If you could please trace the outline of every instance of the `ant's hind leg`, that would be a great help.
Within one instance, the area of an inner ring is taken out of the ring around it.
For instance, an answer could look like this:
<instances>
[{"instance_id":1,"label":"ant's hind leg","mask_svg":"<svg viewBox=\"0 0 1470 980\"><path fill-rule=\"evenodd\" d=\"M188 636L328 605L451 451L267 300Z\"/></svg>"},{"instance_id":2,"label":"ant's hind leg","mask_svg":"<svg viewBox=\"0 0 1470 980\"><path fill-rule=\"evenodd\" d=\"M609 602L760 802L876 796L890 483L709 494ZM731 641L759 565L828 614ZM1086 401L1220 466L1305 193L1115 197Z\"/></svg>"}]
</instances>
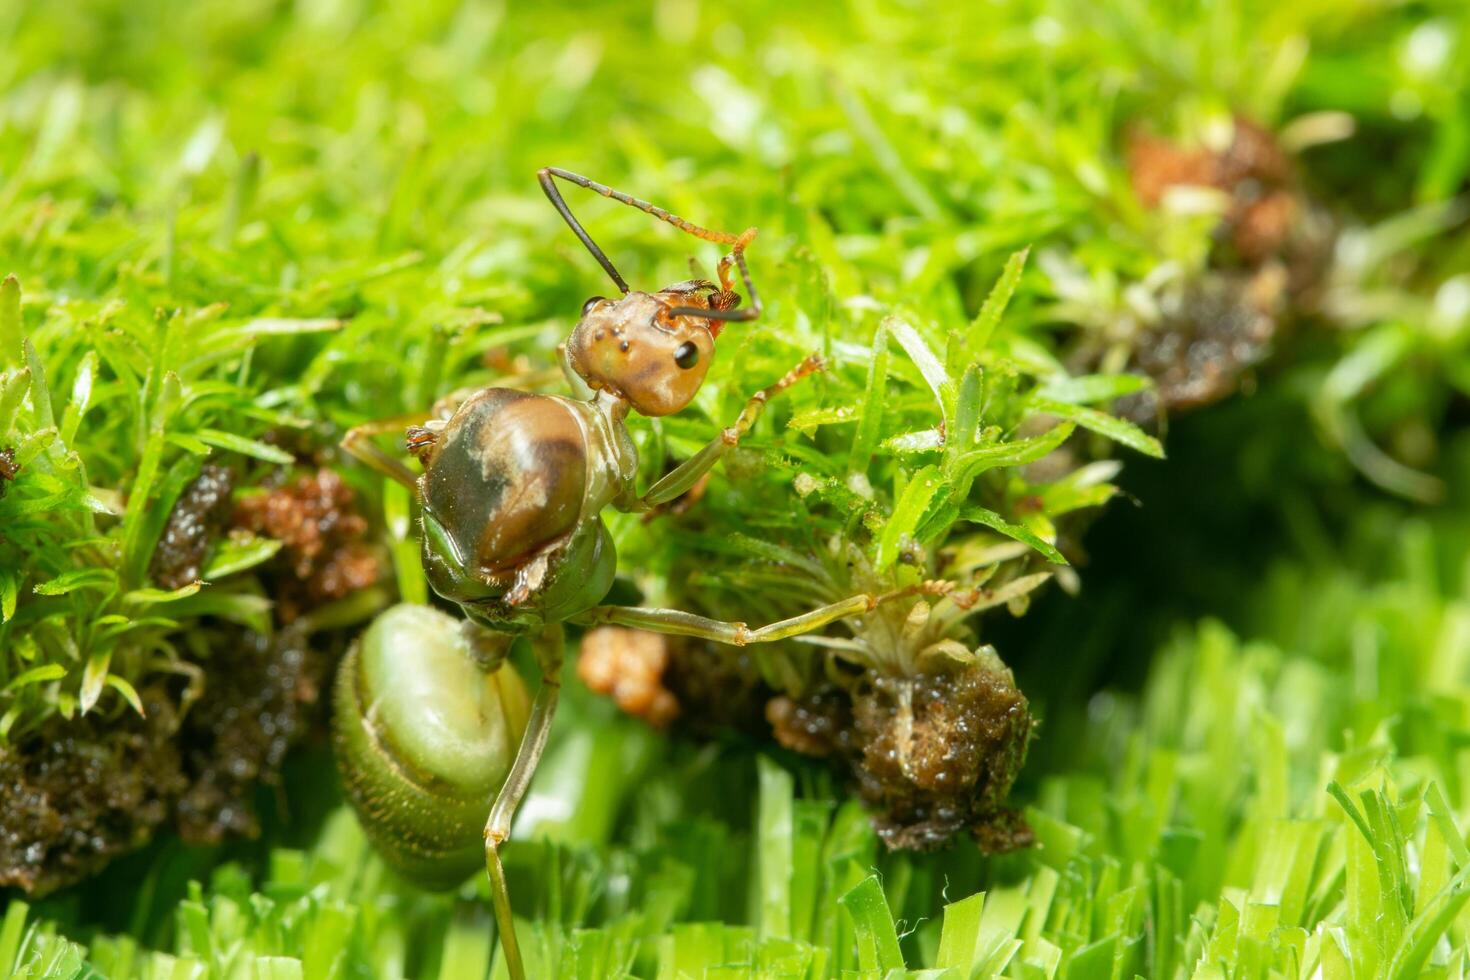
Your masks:
<instances>
[{"instance_id":1,"label":"ant's hind leg","mask_svg":"<svg viewBox=\"0 0 1470 980\"><path fill-rule=\"evenodd\" d=\"M487 872L491 882L493 902L507 970L512 980L524 980L525 974L514 925L507 884L498 848L508 839L516 809L527 790L545 748L555 713L560 689L560 674L564 653L564 633L560 624L552 624L532 642L541 673L540 685L512 767L491 808L484 833Z\"/></svg>"},{"instance_id":2,"label":"ant's hind leg","mask_svg":"<svg viewBox=\"0 0 1470 980\"><path fill-rule=\"evenodd\" d=\"M423 424L429 416L425 413L413 413L365 423L354 427L345 434L340 444L342 449L375 471L402 484L412 490L415 486L416 477L406 464L371 441L374 436L397 431L400 435L409 427Z\"/></svg>"},{"instance_id":3,"label":"ant's hind leg","mask_svg":"<svg viewBox=\"0 0 1470 980\"><path fill-rule=\"evenodd\" d=\"M743 623L716 620L674 609L613 606L596 606L574 619L580 625L619 625L663 634L688 636L736 646L778 641L811 632L836 621L870 612L888 601L912 595L945 595L952 589L952 583L941 581L928 581L880 595L858 594L793 617L753 629Z\"/></svg>"}]
</instances>

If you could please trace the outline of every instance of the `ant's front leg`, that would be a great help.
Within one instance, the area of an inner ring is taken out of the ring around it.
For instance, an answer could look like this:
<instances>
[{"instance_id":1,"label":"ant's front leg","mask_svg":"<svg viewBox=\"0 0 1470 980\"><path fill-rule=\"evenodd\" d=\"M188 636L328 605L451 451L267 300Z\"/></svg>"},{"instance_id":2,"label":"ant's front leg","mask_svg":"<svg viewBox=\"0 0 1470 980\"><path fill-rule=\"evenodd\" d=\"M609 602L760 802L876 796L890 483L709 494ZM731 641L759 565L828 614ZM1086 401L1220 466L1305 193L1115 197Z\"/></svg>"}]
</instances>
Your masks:
<instances>
[{"instance_id":1,"label":"ant's front leg","mask_svg":"<svg viewBox=\"0 0 1470 980\"><path fill-rule=\"evenodd\" d=\"M754 425L769 400L801 379L823 368L825 363L820 354L813 353L775 383L757 392L749 398L736 421L697 453L660 479L640 498L615 503L621 510L639 512L649 510L675 499L690 489L728 452L735 447Z\"/></svg>"},{"instance_id":2,"label":"ant's front leg","mask_svg":"<svg viewBox=\"0 0 1470 980\"><path fill-rule=\"evenodd\" d=\"M858 594L793 617L753 629L743 623L716 620L674 609L615 606L594 607L572 620L581 626L617 625L670 635L689 636L735 646L773 642L808 633L839 620L868 613L889 601L915 595L943 596L954 588L951 582L934 580L880 594Z\"/></svg>"}]
</instances>

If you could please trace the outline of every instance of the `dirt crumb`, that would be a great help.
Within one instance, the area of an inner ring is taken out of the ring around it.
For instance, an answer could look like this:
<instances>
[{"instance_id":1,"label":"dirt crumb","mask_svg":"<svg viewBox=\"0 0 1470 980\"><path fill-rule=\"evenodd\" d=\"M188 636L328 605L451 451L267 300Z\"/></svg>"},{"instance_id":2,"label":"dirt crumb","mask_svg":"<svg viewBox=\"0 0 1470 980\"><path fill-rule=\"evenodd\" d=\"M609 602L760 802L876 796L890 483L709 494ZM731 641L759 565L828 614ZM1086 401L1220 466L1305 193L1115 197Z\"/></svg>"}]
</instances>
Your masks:
<instances>
[{"instance_id":1,"label":"dirt crumb","mask_svg":"<svg viewBox=\"0 0 1470 980\"><path fill-rule=\"evenodd\" d=\"M79 881L147 842L156 833L171 825L190 843L215 843L229 836L257 834L256 785L276 782L287 749L309 728L330 661L285 630L274 639L235 628L217 637L201 699L180 714L178 684L158 682L140 690L147 717L128 710L112 717L100 711L68 720L55 715L33 733L0 750L0 884L40 895Z\"/></svg>"},{"instance_id":2,"label":"dirt crumb","mask_svg":"<svg viewBox=\"0 0 1470 980\"><path fill-rule=\"evenodd\" d=\"M1222 149L1182 145L1166 139L1136 131L1128 137L1126 156L1130 180L1140 201L1148 208L1157 208L1172 188L1184 186L1210 187L1228 195L1229 203L1222 221L1221 237L1231 245L1241 261L1252 267L1282 252L1289 244L1294 224L1302 208L1291 161L1270 131L1245 117L1235 117L1230 142Z\"/></svg>"},{"instance_id":3,"label":"dirt crumb","mask_svg":"<svg viewBox=\"0 0 1470 980\"><path fill-rule=\"evenodd\" d=\"M21 468L16 464L14 448L0 448L0 496L4 495L7 484L15 479Z\"/></svg>"},{"instance_id":4,"label":"dirt crumb","mask_svg":"<svg viewBox=\"0 0 1470 980\"><path fill-rule=\"evenodd\" d=\"M850 749L852 737L852 711L850 699L846 692L832 685L825 685L799 699L783 695L771 698L766 704L765 715L776 741L784 747L802 754L818 757L826 757Z\"/></svg>"}]
</instances>

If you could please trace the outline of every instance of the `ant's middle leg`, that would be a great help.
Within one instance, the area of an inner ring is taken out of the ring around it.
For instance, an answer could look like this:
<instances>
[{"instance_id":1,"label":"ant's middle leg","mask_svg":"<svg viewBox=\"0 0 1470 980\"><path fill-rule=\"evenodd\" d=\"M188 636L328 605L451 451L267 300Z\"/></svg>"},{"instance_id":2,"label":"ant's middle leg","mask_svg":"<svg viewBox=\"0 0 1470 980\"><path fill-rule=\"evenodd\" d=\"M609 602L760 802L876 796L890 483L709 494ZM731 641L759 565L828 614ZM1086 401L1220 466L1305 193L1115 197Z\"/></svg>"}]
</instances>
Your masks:
<instances>
[{"instance_id":1,"label":"ant's middle leg","mask_svg":"<svg viewBox=\"0 0 1470 980\"><path fill-rule=\"evenodd\" d=\"M736 646L772 642L808 633L836 621L870 612L887 602L904 597L918 595L943 596L952 589L953 583L938 580L925 582L881 594L858 594L793 617L753 629L741 622L720 621L674 609L615 606L596 606L573 620L580 625L617 625L671 635L688 636Z\"/></svg>"},{"instance_id":2,"label":"ant's middle leg","mask_svg":"<svg viewBox=\"0 0 1470 980\"><path fill-rule=\"evenodd\" d=\"M484 832L487 871L491 882L493 903L508 973L513 980L524 980L525 974L514 926L509 893L498 849L509 837L515 813L531 782L547 743L559 698L561 667L564 655L564 631L560 624L552 624L531 642L541 673L540 683L514 762L492 805Z\"/></svg>"},{"instance_id":3,"label":"ant's middle leg","mask_svg":"<svg viewBox=\"0 0 1470 980\"><path fill-rule=\"evenodd\" d=\"M614 502L621 509L640 512L649 510L671 501L687 491L703 476L750 431L770 399L803 378L823 368L825 361L819 354L813 353L775 383L757 392L748 399L734 425L727 428L691 458L682 463L655 483L646 494L629 502Z\"/></svg>"},{"instance_id":4,"label":"ant's middle leg","mask_svg":"<svg viewBox=\"0 0 1470 980\"><path fill-rule=\"evenodd\" d=\"M416 484L416 476L402 460L384 450L372 441L373 437L390 432L396 432L402 435L409 427L422 425L429 417L429 413L419 412L363 423L352 428L345 434L340 444L342 449L380 474L396 481L413 491Z\"/></svg>"}]
</instances>

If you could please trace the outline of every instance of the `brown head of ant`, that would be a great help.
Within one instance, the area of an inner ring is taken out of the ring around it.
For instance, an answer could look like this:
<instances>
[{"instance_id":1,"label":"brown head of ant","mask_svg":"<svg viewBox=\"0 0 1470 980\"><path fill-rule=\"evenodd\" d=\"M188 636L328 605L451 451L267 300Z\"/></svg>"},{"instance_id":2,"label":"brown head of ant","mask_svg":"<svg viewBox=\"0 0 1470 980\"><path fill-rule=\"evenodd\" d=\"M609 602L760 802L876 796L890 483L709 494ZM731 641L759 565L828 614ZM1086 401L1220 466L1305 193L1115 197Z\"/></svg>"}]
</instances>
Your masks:
<instances>
[{"instance_id":1,"label":"brown head of ant","mask_svg":"<svg viewBox=\"0 0 1470 980\"><path fill-rule=\"evenodd\" d=\"M560 168L545 168L538 173L540 184L555 208L623 294L614 300L598 296L587 300L565 347L570 366L592 389L620 397L633 410L647 417L676 413L688 405L702 385L714 353L715 342L726 322L754 320L761 315L762 305L749 276L744 252L757 233L754 228L737 235L705 229L654 205ZM731 251L720 261L717 282L693 278L654 292L632 290L600 247L590 238L564 202L552 178L560 178L649 213L700 239L731 246ZM731 268L738 269L751 305L742 307L742 297L733 287Z\"/></svg>"}]
</instances>

